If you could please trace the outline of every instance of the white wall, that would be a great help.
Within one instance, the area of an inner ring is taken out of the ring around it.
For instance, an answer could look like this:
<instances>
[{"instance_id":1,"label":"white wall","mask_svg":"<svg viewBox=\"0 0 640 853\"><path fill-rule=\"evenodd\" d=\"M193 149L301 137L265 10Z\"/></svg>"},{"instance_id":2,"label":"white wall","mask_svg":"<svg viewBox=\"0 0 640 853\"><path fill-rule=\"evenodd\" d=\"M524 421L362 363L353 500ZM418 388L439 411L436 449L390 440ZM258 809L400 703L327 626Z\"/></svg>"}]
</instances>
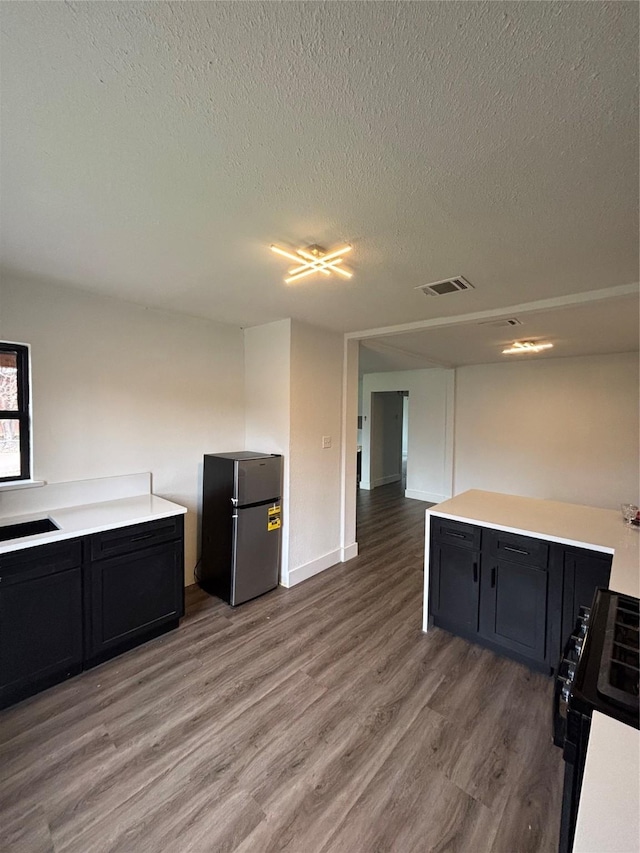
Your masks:
<instances>
[{"instance_id":1,"label":"white wall","mask_svg":"<svg viewBox=\"0 0 640 853\"><path fill-rule=\"evenodd\" d=\"M343 336L295 321L285 320L245 330L246 448L254 450L281 453L285 456L283 502L283 550L280 582L285 586L291 586L341 561L341 503L342 380ZM322 436L331 436L332 448L322 449Z\"/></svg>"},{"instance_id":2,"label":"white wall","mask_svg":"<svg viewBox=\"0 0 640 853\"><path fill-rule=\"evenodd\" d=\"M0 338L31 343L34 423L34 477L53 483L151 471L153 492L188 507L185 523L186 542L185 579L191 584L198 548L198 510L201 500L202 456L208 452L223 452L243 447L244 437L243 386L243 343L241 330L175 313L154 310L48 283L19 281L4 275L0 290Z\"/></svg>"},{"instance_id":3,"label":"white wall","mask_svg":"<svg viewBox=\"0 0 640 853\"><path fill-rule=\"evenodd\" d=\"M454 370L430 369L370 374L363 376L363 447L361 488L370 488L371 460L370 453L371 393L379 391L409 391L410 411L408 430L408 451L406 497L438 503L452 495L453 412L454 390Z\"/></svg>"},{"instance_id":4,"label":"white wall","mask_svg":"<svg viewBox=\"0 0 640 853\"><path fill-rule=\"evenodd\" d=\"M288 319L245 329L244 334L245 402L245 449L260 452L283 454L282 554L281 559L281 582L288 587L289 569L289 554L290 506L289 493L290 471L291 339L291 321Z\"/></svg>"},{"instance_id":5,"label":"white wall","mask_svg":"<svg viewBox=\"0 0 640 853\"><path fill-rule=\"evenodd\" d=\"M622 501L639 502L639 394L638 353L475 366L457 369L456 383L455 467L454 488L455 494L473 488L617 509Z\"/></svg>"},{"instance_id":6,"label":"white wall","mask_svg":"<svg viewBox=\"0 0 640 853\"><path fill-rule=\"evenodd\" d=\"M293 320L291 340L291 395L290 542L289 584L295 583L341 561L341 513L340 508L341 474L343 350L343 336ZM331 448L322 449L322 436L331 436Z\"/></svg>"}]
</instances>

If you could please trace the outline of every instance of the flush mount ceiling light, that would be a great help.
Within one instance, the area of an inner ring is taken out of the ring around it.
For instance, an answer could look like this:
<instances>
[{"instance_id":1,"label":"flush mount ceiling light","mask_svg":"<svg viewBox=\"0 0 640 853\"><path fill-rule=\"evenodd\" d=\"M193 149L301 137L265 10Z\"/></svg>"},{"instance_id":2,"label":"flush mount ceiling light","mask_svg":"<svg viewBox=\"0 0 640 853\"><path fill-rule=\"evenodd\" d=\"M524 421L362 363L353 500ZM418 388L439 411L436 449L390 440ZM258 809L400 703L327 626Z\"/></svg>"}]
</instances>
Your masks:
<instances>
[{"instance_id":1,"label":"flush mount ceiling light","mask_svg":"<svg viewBox=\"0 0 640 853\"><path fill-rule=\"evenodd\" d=\"M349 244L337 250L327 253L325 249L317 245L313 245L303 249L296 249L294 254L275 245L271 245L271 250L295 262L297 266L289 271L284 283L290 283L314 273L321 273L325 275L336 273L346 278L351 278L353 274L341 266L343 260L342 256L353 249Z\"/></svg>"},{"instance_id":2,"label":"flush mount ceiling light","mask_svg":"<svg viewBox=\"0 0 640 853\"><path fill-rule=\"evenodd\" d=\"M523 342L516 341L509 347L502 350L502 354L536 353L553 347L553 343L544 343L529 341L521 341Z\"/></svg>"}]
</instances>

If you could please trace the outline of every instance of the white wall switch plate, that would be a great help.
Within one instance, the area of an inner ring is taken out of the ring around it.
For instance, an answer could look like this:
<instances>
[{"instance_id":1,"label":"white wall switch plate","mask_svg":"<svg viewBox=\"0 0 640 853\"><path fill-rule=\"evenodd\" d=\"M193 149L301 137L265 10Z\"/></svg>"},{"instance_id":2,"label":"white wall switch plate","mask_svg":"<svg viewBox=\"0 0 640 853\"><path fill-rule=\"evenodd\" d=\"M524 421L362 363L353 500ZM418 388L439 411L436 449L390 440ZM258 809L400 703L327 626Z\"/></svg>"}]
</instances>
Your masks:
<instances>
[{"instance_id":1,"label":"white wall switch plate","mask_svg":"<svg viewBox=\"0 0 640 853\"><path fill-rule=\"evenodd\" d=\"M331 436L322 436L322 447L323 449L327 449L331 448L332 444L332 440Z\"/></svg>"}]
</instances>

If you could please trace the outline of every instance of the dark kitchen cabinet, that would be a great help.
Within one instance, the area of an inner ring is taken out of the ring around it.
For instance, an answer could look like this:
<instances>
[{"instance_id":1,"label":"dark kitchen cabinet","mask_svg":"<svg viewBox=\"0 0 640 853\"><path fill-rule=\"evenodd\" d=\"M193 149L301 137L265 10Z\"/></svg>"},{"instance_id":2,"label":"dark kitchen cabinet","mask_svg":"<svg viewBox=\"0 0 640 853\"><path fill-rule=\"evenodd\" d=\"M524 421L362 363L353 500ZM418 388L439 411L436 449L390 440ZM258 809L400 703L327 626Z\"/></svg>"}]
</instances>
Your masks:
<instances>
[{"instance_id":1,"label":"dark kitchen cabinet","mask_svg":"<svg viewBox=\"0 0 640 853\"><path fill-rule=\"evenodd\" d=\"M434 517L431 527L430 609L438 625L466 637L471 638L477 634L479 618L481 529L476 526Z\"/></svg>"},{"instance_id":2,"label":"dark kitchen cabinet","mask_svg":"<svg viewBox=\"0 0 640 853\"><path fill-rule=\"evenodd\" d=\"M438 625L465 635L474 634L478 631L479 599L479 553L455 546L444 544L437 544L432 551L433 556L432 611L438 620Z\"/></svg>"},{"instance_id":3,"label":"dark kitchen cabinet","mask_svg":"<svg viewBox=\"0 0 640 853\"><path fill-rule=\"evenodd\" d=\"M183 548L183 517L175 517L100 533L90 537L90 561L86 567L85 607L86 611L85 649L87 666L92 666L177 626L179 619L184 613Z\"/></svg>"},{"instance_id":4,"label":"dark kitchen cabinet","mask_svg":"<svg viewBox=\"0 0 640 853\"><path fill-rule=\"evenodd\" d=\"M430 609L434 624L542 671L550 671L555 639L559 634L561 579L557 560L551 560L549 543L518 534L486 529L474 525L432 517L430 556Z\"/></svg>"},{"instance_id":5,"label":"dark kitchen cabinet","mask_svg":"<svg viewBox=\"0 0 640 853\"><path fill-rule=\"evenodd\" d=\"M486 565L482 580L482 602L479 633L481 637L541 664L546 660L548 569L514 563L502 560L495 560Z\"/></svg>"},{"instance_id":6,"label":"dark kitchen cabinet","mask_svg":"<svg viewBox=\"0 0 640 853\"><path fill-rule=\"evenodd\" d=\"M184 611L183 551L184 547L183 515L109 530L89 536L19 550L0 556L0 708L5 707L176 627Z\"/></svg>"},{"instance_id":7,"label":"dark kitchen cabinet","mask_svg":"<svg viewBox=\"0 0 640 853\"><path fill-rule=\"evenodd\" d=\"M590 606L597 587L608 587L612 560L611 555L587 549L553 543L534 537L431 516L430 528L429 608L434 624L544 672L549 672L556 666L562 649L575 624L580 606Z\"/></svg>"},{"instance_id":8,"label":"dark kitchen cabinet","mask_svg":"<svg viewBox=\"0 0 640 853\"><path fill-rule=\"evenodd\" d=\"M21 550L0 556L0 707L4 707L80 672L82 668L83 646L81 546L78 539Z\"/></svg>"},{"instance_id":9,"label":"dark kitchen cabinet","mask_svg":"<svg viewBox=\"0 0 640 853\"><path fill-rule=\"evenodd\" d=\"M514 533L492 530L485 533L483 554L485 554L481 593L480 636L527 659L543 664L547 658L549 571L549 545L544 541Z\"/></svg>"},{"instance_id":10,"label":"dark kitchen cabinet","mask_svg":"<svg viewBox=\"0 0 640 853\"><path fill-rule=\"evenodd\" d=\"M580 606L590 607L597 587L608 588L612 561L611 555L586 549L572 548L563 548L564 585L563 590L562 627L562 637L561 648L565 645L576 623Z\"/></svg>"}]
</instances>

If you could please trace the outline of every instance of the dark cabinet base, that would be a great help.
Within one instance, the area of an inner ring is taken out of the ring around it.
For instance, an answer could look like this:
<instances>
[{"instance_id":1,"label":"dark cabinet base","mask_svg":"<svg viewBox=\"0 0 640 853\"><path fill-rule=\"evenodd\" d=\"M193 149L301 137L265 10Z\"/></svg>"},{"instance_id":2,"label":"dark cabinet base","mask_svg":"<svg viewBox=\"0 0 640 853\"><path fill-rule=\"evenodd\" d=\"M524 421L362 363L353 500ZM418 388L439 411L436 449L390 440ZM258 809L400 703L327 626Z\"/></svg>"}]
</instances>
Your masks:
<instances>
[{"instance_id":1,"label":"dark cabinet base","mask_svg":"<svg viewBox=\"0 0 640 853\"><path fill-rule=\"evenodd\" d=\"M43 689L80 671L82 667L82 587L81 552L78 544L65 542L31 549L25 552L3 556L0 565L0 707L4 707Z\"/></svg>"},{"instance_id":2,"label":"dark cabinet base","mask_svg":"<svg viewBox=\"0 0 640 853\"><path fill-rule=\"evenodd\" d=\"M184 614L183 539L183 517L176 517L109 530L90 536L27 549L0 556L0 709L9 706L178 627L180 617Z\"/></svg>"},{"instance_id":3,"label":"dark cabinet base","mask_svg":"<svg viewBox=\"0 0 640 853\"><path fill-rule=\"evenodd\" d=\"M87 670L95 667L156 638L172 631L179 627L179 617L162 623L119 643L117 647L108 648L100 652L95 653L84 661L82 669Z\"/></svg>"},{"instance_id":4,"label":"dark cabinet base","mask_svg":"<svg viewBox=\"0 0 640 853\"><path fill-rule=\"evenodd\" d=\"M508 562L503 560L490 561L490 570L483 573L482 601L479 634L483 638L540 665L546 665L547 658L548 571L531 566Z\"/></svg>"},{"instance_id":5,"label":"dark cabinet base","mask_svg":"<svg viewBox=\"0 0 640 853\"><path fill-rule=\"evenodd\" d=\"M549 674L557 666L564 641L573 628L578 608L582 605L589 606L598 586L608 587L611 559L609 555L543 541L530 536L484 528L464 522L454 521L433 516L430 523L429 610L433 624L504 656L510 657L534 670Z\"/></svg>"},{"instance_id":6,"label":"dark cabinet base","mask_svg":"<svg viewBox=\"0 0 640 853\"><path fill-rule=\"evenodd\" d=\"M182 564L182 541L165 543L135 552L93 562L87 567L85 593L85 658L104 660L148 639L167 624L175 623L183 613L184 590Z\"/></svg>"}]
</instances>

